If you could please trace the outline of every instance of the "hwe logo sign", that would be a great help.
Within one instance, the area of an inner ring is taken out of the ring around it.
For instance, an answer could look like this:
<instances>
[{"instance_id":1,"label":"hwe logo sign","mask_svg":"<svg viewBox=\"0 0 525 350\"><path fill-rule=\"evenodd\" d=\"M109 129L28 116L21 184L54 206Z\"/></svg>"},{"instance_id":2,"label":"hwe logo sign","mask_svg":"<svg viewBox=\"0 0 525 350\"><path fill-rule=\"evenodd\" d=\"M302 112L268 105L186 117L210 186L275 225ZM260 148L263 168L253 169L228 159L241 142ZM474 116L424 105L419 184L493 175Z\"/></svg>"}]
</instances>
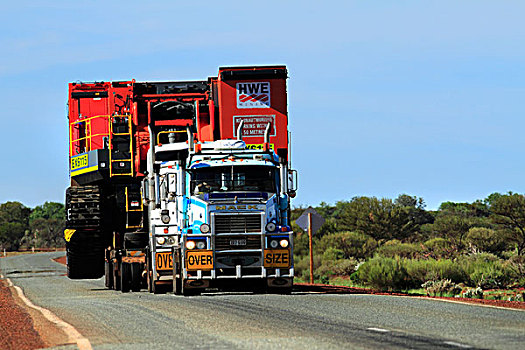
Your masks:
<instances>
[{"instance_id":1,"label":"hwe logo sign","mask_svg":"<svg viewBox=\"0 0 525 350\"><path fill-rule=\"evenodd\" d=\"M237 108L241 109L244 108L270 108L270 82L245 82L236 84L237 94Z\"/></svg>"}]
</instances>

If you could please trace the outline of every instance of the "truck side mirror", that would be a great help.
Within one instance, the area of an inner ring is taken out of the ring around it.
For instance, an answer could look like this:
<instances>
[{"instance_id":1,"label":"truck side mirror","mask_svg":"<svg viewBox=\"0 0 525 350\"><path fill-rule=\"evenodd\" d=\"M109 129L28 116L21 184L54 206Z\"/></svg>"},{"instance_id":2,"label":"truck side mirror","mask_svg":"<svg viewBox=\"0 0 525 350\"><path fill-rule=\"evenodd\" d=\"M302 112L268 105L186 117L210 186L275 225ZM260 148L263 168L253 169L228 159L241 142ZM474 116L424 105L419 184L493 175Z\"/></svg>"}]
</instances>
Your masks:
<instances>
[{"instance_id":1,"label":"truck side mirror","mask_svg":"<svg viewBox=\"0 0 525 350\"><path fill-rule=\"evenodd\" d=\"M297 190L298 179L297 175L297 171L289 168L287 176L288 186L288 193L292 198L296 196L295 195Z\"/></svg>"}]
</instances>

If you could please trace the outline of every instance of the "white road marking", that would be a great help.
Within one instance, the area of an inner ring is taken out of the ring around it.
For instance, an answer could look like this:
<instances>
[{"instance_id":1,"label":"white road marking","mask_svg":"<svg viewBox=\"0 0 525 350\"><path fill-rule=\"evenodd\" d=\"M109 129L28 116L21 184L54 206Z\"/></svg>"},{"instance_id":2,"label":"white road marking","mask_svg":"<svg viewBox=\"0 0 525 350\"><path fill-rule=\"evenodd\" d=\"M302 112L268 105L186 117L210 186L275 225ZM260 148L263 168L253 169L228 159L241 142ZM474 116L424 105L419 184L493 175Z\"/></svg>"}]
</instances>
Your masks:
<instances>
[{"instance_id":1,"label":"white road marking","mask_svg":"<svg viewBox=\"0 0 525 350\"><path fill-rule=\"evenodd\" d=\"M389 332L391 331L389 330L380 328L370 327L371 328L367 328L367 330L378 332L384 333Z\"/></svg>"},{"instance_id":2,"label":"white road marking","mask_svg":"<svg viewBox=\"0 0 525 350\"><path fill-rule=\"evenodd\" d=\"M445 344L458 347L461 348L471 348L471 346L464 344L459 343L451 341L445 341L444 344Z\"/></svg>"},{"instance_id":3,"label":"white road marking","mask_svg":"<svg viewBox=\"0 0 525 350\"><path fill-rule=\"evenodd\" d=\"M9 278L5 278L7 282L9 287L14 287L18 295L24 303L28 306L41 312L44 317L61 329L68 337L68 342L77 344L79 350L92 350L92 347L88 339L83 336L71 325L64 321L47 309L38 306L34 304L24 295L23 290L19 287L13 284ZM0 274L0 278L4 278L4 276Z\"/></svg>"}]
</instances>

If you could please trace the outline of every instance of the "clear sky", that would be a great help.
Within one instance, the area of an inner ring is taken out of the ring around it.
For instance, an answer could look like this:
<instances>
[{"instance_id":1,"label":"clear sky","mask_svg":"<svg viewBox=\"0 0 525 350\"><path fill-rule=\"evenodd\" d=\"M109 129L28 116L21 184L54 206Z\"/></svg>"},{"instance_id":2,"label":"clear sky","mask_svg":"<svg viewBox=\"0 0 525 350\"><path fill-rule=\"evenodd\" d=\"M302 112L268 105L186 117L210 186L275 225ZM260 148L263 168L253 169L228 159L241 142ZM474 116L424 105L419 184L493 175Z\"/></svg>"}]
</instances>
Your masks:
<instances>
[{"instance_id":1,"label":"clear sky","mask_svg":"<svg viewBox=\"0 0 525 350\"><path fill-rule=\"evenodd\" d=\"M80 80L202 80L217 74L218 66L270 64L286 64L289 69L289 113L293 138L293 165L299 172L299 193L293 205L316 205L322 201L333 203L360 195L393 198L402 193L423 197L431 210L444 201L474 201L494 192L525 192L525 117L524 113L525 91L525 2L521 1L241 1L5 1L0 2L0 168L0 201L17 200L32 207L47 201L63 201L68 178L66 99L68 82Z\"/></svg>"}]
</instances>

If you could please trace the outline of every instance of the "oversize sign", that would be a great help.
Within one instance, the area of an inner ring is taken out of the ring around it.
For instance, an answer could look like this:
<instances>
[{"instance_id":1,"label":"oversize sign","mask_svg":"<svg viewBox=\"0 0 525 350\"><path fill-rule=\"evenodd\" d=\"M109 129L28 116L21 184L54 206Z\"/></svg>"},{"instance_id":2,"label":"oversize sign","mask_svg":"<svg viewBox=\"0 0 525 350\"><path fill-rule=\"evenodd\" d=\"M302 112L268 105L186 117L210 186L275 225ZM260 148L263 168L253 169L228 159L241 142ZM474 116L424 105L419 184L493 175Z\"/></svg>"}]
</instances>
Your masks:
<instances>
[{"instance_id":1,"label":"oversize sign","mask_svg":"<svg viewBox=\"0 0 525 350\"><path fill-rule=\"evenodd\" d=\"M173 268L172 252L158 252L155 257L156 263L156 269L160 271L165 270L172 270Z\"/></svg>"},{"instance_id":2,"label":"oversize sign","mask_svg":"<svg viewBox=\"0 0 525 350\"><path fill-rule=\"evenodd\" d=\"M289 267L291 262L290 250L264 250L264 267L281 268L285 268Z\"/></svg>"},{"instance_id":3,"label":"oversize sign","mask_svg":"<svg viewBox=\"0 0 525 350\"><path fill-rule=\"evenodd\" d=\"M186 266L187 270L209 270L213 269L213 252L208 250L203 251L202 249L198 251L186 251Z\"/></svg>"},{"instance_id":4,"label":"oversize sign","mask_svg":"<svg viewBox=\"0 0 525 350\"><path fill-rule=\"evenodd\" d=\"M244 121L242 132L242 137L263 137L268 123L270 123L270 136L276 136L275 125L275 115L263 115L259 116L255 115L250 115L248 116L234 116L234 136L237 137L236 133L241 121Z\"/></svg>"},{"instance_id":5,"label":"oversize sign","mask_svg":"<svg viewBox=\"0 0 525 350\"><path fill-rule=\"evenodd\" d=\"M237 94L237 109L254 108L270 108L270 82L243 82L236 84Z\"/></svg>"}]
</instances>

